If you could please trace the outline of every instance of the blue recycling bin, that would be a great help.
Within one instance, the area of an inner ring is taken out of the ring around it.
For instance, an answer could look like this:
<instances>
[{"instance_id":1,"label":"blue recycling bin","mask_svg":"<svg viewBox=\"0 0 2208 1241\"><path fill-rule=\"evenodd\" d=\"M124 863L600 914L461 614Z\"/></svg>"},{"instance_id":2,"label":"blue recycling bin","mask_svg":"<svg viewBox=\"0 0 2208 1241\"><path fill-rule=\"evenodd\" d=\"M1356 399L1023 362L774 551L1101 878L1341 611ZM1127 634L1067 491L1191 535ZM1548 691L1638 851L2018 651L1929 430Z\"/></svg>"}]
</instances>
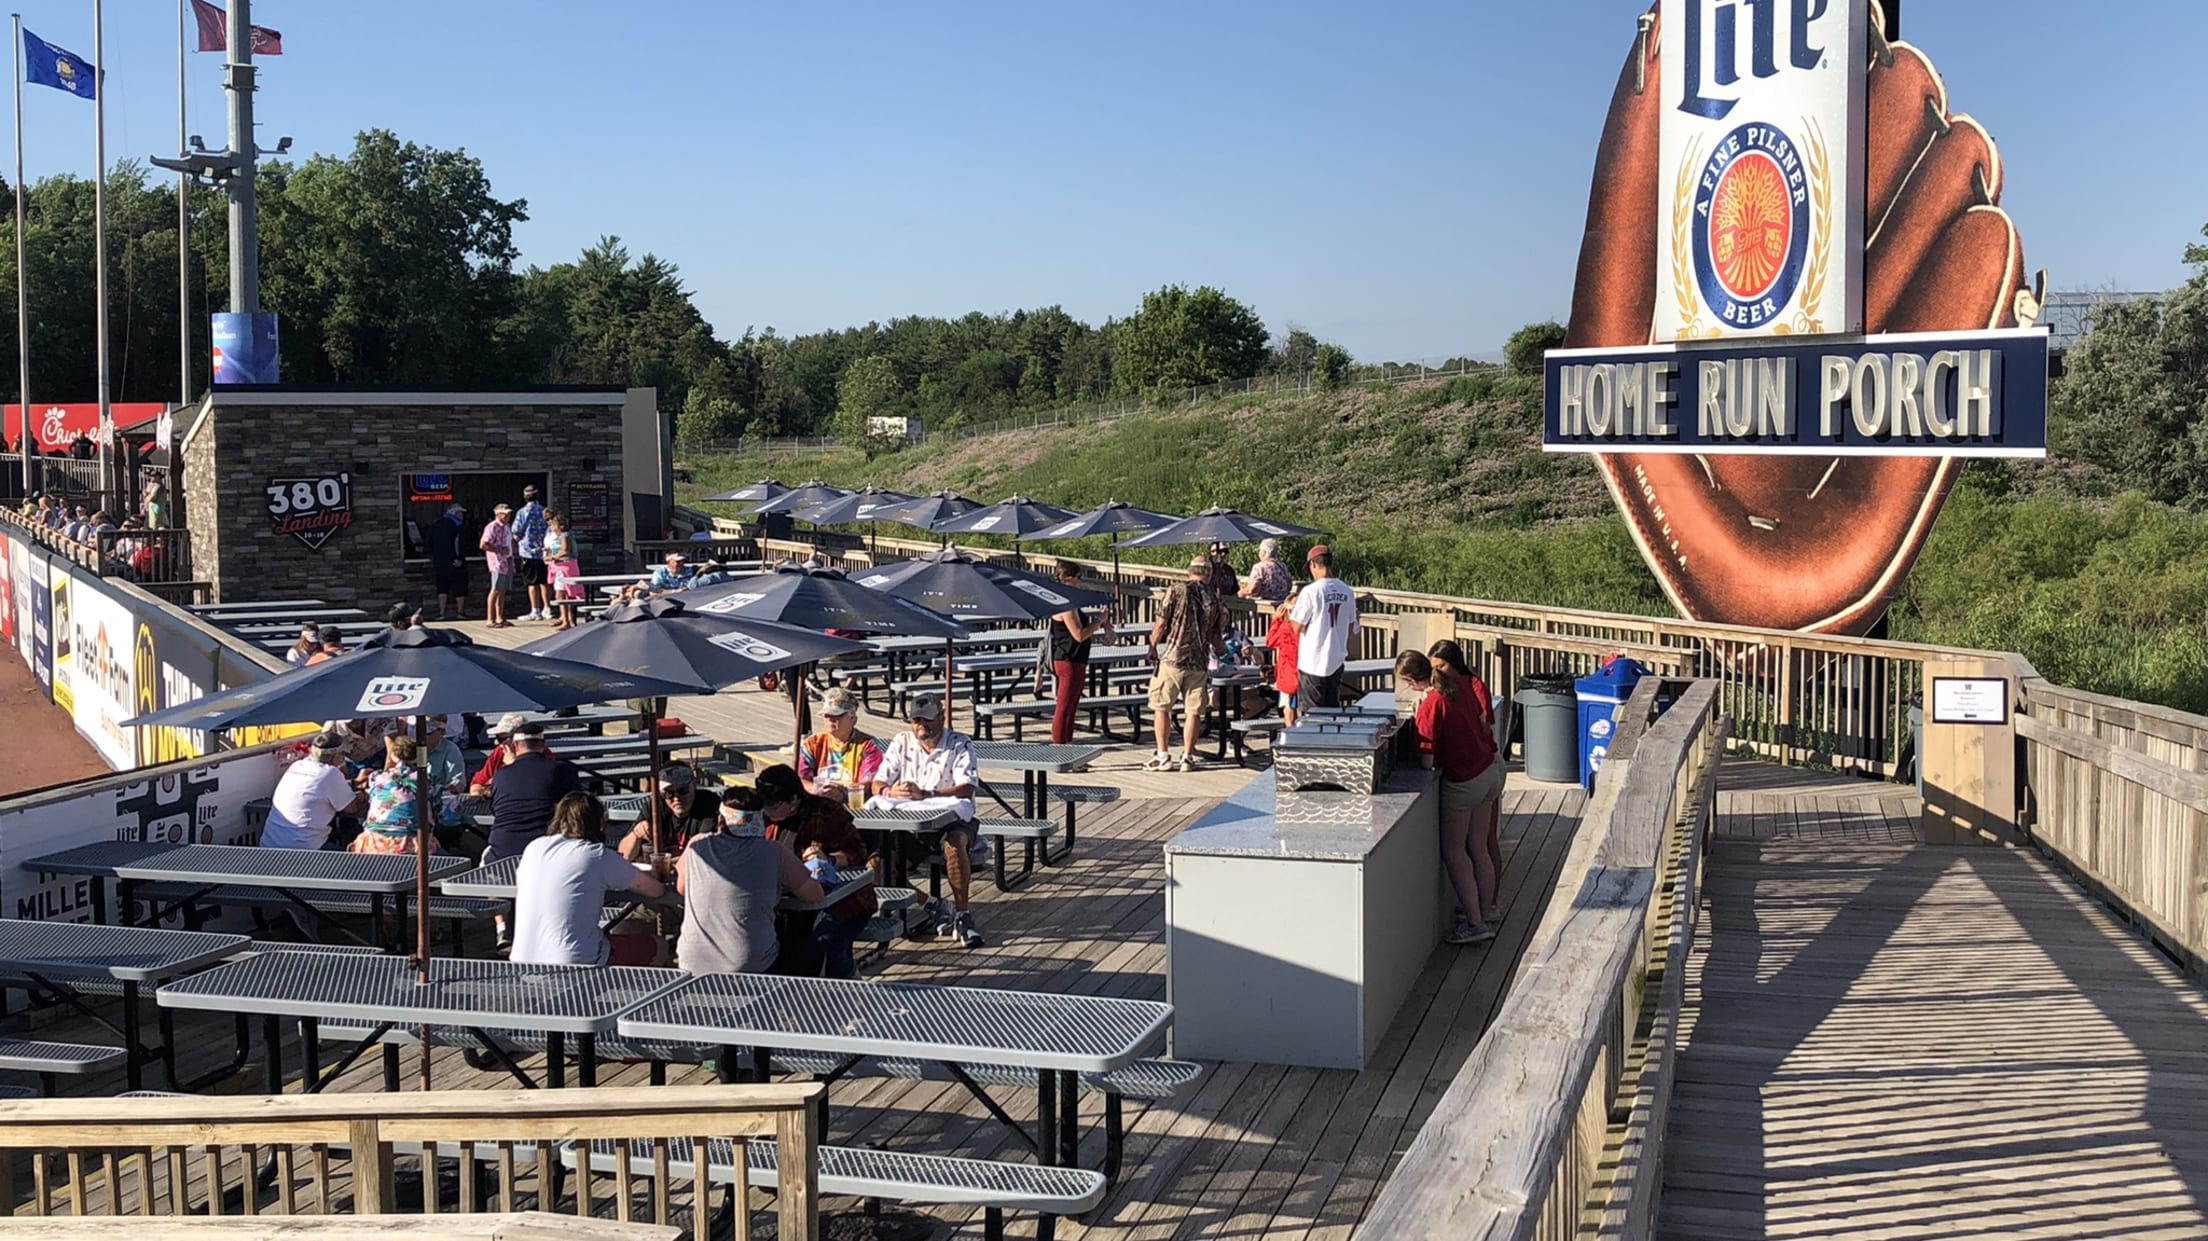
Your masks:
<instances>
[{"instance_id":1,"label":"blue recycling bin","mask_svg":"<svg viewBox=\"0 0 2208 1241\"><path fill-rule=\"evenodd\" d=\"M1632 659L1617 658L1597 672L1575 681L1580 739L1578 776L1584 789L1592 791L1596 774L1601 769L1608 754L1615 729L1618 709L1631 695L1638 681L1648 670Z\"/></svg>"}]
</instances>

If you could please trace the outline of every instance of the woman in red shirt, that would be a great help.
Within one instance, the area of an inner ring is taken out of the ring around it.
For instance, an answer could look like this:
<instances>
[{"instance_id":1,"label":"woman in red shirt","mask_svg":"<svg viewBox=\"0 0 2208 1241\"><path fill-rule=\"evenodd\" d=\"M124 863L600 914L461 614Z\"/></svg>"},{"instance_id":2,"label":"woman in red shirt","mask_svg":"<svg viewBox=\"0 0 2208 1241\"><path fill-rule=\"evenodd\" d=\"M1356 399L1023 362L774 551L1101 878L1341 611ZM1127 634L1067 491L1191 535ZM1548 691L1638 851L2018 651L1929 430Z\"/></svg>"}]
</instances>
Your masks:
<instances>
[{"instance_id":1,"label":"woman in red shirt","mask_svg":"<svg viewBox=\"0 0 2208 1241\"><path fill-rule=\"evenodd\" d=\"M1292 727L1296 721L1297 665L1299 636L1289 617L1294 602L1292 597L1272 606L1272 622L1265 638L1265 645L1274 652L1273 666L1275 689L1279 692L1284 723Z\"/></svg>"},{"instance_id":2,"label":"woman in red shirt","mask_svg":"<svg viewBox=\"0 0 2208 1241\"><path fill-rule=\"evenodd\" d=\"M1504 866L1499 837L1499 807L1504 768L1497 764L1491 790L1474 814L1473 840L1476 851L1484 851L1490 864L1484 872L1483 903L1493 916L1497 906L1497 895ZM1495 739L1495 713L1490 689L1483 679L1470 669L1461 646L1453 638L1435 641L1428 649L1428 657L1438 675L1469 690L1478 706L1492 751L1502 744Z\"/></svg>"},{"instance_id":3,"label":"woman in red shirt","mask_svg":"<svg viewBox=\"0 0 2208 1241\"><path fill-rule=\"evenodd\" d=\"M1493 939L1493 870L1485 850L1474 845L1474 816L1498 791L1503 767L1495 761L1492 731L1471 692L1451 675L1438 671L1424 654L1411 650L1400 655L1394 668L1399 682L1419 697L1414 722L1425 764L1438 769L1441 779L1441 857L1459 901L1461 913L1446 942L1468 944Z\"/></svg>"}]
</instances>

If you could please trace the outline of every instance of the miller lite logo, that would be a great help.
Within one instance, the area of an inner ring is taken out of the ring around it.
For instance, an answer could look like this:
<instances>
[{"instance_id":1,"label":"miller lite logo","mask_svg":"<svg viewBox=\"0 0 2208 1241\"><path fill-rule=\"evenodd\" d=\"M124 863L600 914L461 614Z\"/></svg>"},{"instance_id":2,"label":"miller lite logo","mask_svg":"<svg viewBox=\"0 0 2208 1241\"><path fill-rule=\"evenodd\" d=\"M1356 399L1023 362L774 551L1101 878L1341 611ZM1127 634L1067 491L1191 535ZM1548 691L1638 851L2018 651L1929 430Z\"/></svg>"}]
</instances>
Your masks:
<instances>
[{"instance_id":1,"label":"miller lite logo","mask_svg":"<svg viewBox=\"0 0 2208 1241\"><path fill-rule=\"evenodd\" d=\"M1861 330L1862 157L1849 135L1862 132L1868 0L1663 0L1659 18L1661 92L1658 274L1654 338L1663 341L1758 335L1843 333Z\"/></svg>"}]
</instances>

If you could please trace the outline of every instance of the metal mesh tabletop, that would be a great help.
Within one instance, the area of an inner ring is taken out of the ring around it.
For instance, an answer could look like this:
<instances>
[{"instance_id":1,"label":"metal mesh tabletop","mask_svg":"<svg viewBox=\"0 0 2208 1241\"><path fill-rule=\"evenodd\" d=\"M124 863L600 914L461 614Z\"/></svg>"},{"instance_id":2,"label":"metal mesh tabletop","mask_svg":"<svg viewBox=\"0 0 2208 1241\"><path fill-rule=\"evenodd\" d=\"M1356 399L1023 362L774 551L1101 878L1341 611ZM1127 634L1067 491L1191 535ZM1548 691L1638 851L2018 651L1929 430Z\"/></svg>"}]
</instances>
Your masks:
<instances>
[{"instance_id":1,"label":"metal mesh tabletop","mask_svg":"<svg viewBox=\"0 0 2208 1241\"><path fill-rule=\"evenodd\" d=\"M620 1033L632 1037L995 1064L1041 1069L1105 1071L1137 1058L1170 1024L1171 1006L1157 1002L958 987L732 974L701 975L631 1011L619 1021Z\"/></svg>"},{"instance_id":2,"label":"metal mesh tabletop","mask_svg":"<svg viewBox=\"0 0 2208 1241\"><path fill-rule=\"evenodd\" d=\"M620 1013L678 983L683 976L672 970L630 967L528 965L496 960L432 959L428 985L418 985L414 968L401 956L320 956L313 954L269 954L248 957L166 986L157 995L164 1007L379 1023L421 1024L593 1034L609 1031Z\"/></svg>"},{"instance_id":3,"label":"metal mesh tabletop","mask_svg":"<svg viewBox=\"0 0 2208 1241\"><path fill-rule=\"evenodd\" d=\"M499 900L514 900L517 889L516 879L521 858L518 854L441 881L440 890L448 895ZM840 870L837 885L829 889L824 900L817 902L801 902L790 896L784 896L777 907L790 912L824 909L870 886L875 878L869 868L855 867ZM607 891L605 899L609 905L641 900L633 894L625 891ZM665 897L654 903L678 906L682 903L669 880Z\"/></svg>"},{"instance_id":4,"label":"metal mesh tabletop","mask_svg":"<svg viewBox=\"0 0 2208 1241\"><path fill-rule=\"evenodd\" d=\"M136 881L171 882L403 894L414 891L417 861L411 856L356 854L342 851L186 844L117 865L112 872L116 877ZM433 855L428 860L431 879L469 868L464 856Z\"/></svg>"},{"instance_id":5,"label":"metal mesh tabletop","mask_svg":"<svg viewBox=\"0 0 2208 1241\"><path fill-rule=\"evenodd\" d=\"M1069 1214L1092 1207L1109 1187L1103 1175L1085 1170L825 1145L817 1148L818 1189L825 1194L1038 1210ZM618 1168L617 1153L625 1144L633 1172L652 1175L656 1156L651 1139L631 1139L625 1143L603 1139L589 1144L593 1169L610 1172ZM778 1153L772 1141L746 1143L750 1184L763 1187L778 1186ZM724 1138L707 1140L708 1178L714 1184L732 1183L736 1141ZM668 1141L668 1176L679 1181L693 1177L695 1144L691 1138ZM576 1156L573 1144L562 1147L562 1161L572 1167Z\"/></svg>"},{"instance_id":6,"label":"metal mesh tabletop","mask_svg":"<svg viewBox=\"0 0 2208 1241\"><path fill-rule=\"evenodd\" d=\"M976 741L972 747L978 763L983 766L1012 770L1063 774L1090 764L1103 755L1103 748L1094 746L1033 743Z\"/></svg>"},{"instance_id":7,"label":"metal mesh tabletop","mask_svg":"<svg viewBox=\"0 0 2208 1241\"><path fill-rule=\"evenodd\" d=\"M32 973L59 980L105 978L125 982L156 981L231 957L250 941L241 935L6 919L0 919L0 973L21 977Z\"/></svg>"},{"instance_id":8,"label":"metal mesh tabletop","mask_svg":"<svg viewBox=\"0 0 2208 1241\"><path fill-rule=\"evenodd\" d=\"M176 843L110 840L85 845L28 860L22 868L35 873L113 877L118 866L143 861L155 855L186 847Z\"/></svg>"},{"instance_id":9,"label":"metal mesh tabletop","mask_svg":"<svg viewBox=\"0 0 2208 1241\"><path fill-rule=\"evenodd\" d=\"M882 808L860 810L855 816L855 829L862 831L895 831L922 832L936 830L950 826L958 821L957 813L947 808L914 810Z\"/></svg>"}]
</instances>

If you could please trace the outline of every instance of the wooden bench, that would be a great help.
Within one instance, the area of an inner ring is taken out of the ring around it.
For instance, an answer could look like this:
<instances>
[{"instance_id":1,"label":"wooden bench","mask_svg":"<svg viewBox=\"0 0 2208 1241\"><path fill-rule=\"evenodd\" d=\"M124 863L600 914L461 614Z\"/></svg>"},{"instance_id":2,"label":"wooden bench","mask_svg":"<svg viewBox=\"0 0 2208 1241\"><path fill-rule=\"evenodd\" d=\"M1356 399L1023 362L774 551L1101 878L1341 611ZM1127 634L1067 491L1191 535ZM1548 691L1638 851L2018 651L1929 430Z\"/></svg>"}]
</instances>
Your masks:
<instances>
[{"instance_id":1,"label":"wooden bench","mask_svg":"<svg viewBox=\"0 0 2208 1241\"><path fill-rule=\"evenodd\" d=\"M834 1146L819 1146L816 1188L819 1193L913 1204L941 1204L982 1208L986 1240L1003 1239L1005 1212L1024 1211L1038 1215L1036 1237L1046 1241L1055 1235L1055 1218L1087 1211L1101 1201L1109 1183L1103 1174L1086 1170ZM630 1173L653 1177L657 1163L650 1142L627 1142L625 1162L618 1144L601 1140L590 1145L590 1167L597 1172L619 1173L625 1164ZM775 1146L766 1141L746 1142L745 1180L754 1187L778 1188ZM706 1157L706 1172L713 1185L734 1185L736 1178L734 1139L709 1139ZM668 1143L667 1176L677 1180L695 1177L694 1142L678 1139ZM575 1147L564 1145L561 1158L568 1167L575 1166ZM739 1226L738 1236L752 1235L747 1224Z\"/></svg>"}]
</instances>

